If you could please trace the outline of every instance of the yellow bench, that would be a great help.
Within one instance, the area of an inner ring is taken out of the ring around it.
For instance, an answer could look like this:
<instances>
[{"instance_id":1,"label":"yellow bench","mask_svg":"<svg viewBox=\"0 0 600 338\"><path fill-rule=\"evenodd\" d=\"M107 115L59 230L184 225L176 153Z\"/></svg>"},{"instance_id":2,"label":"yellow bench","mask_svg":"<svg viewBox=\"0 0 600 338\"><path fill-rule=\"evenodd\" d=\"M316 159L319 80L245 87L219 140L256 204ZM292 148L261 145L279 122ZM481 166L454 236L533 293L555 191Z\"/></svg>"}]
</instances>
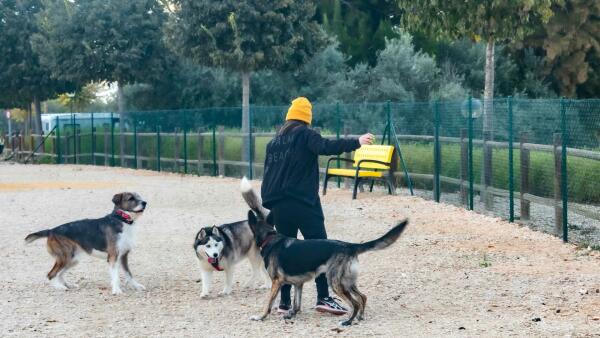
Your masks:
<instances>
[{"instance_id":1,"label":"yellow bench","mask_svg":"<svg viewBox=\"0 0 600 338\"><path fill-rule=\"evenodd\" d=\"M331 162L339 158L333 157L328 160L325 175L323 187L323 195L326 195L328 180L332 177L337 177L354 178L353 200L356 198L358 187L362 180L371 180L370 192L372 191L374 180L377 179L384 180L388 188L388 191L391 195L395 189L395 182L393 172L395 168L395 151L393 146L385 145L364 145L355 151L353 160L342 158L338 160L353 164L354 169L346 169L330 168Z\"/></svg>"}]
</instances>

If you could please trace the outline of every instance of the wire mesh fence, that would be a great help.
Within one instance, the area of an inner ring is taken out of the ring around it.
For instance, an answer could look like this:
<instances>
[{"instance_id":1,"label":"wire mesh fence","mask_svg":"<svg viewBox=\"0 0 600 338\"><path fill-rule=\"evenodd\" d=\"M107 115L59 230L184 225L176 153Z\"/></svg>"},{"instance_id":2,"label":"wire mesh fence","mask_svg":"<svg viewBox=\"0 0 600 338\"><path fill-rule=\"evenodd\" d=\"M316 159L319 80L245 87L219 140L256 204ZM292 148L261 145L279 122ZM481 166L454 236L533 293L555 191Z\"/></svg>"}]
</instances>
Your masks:
<instances>
[{"instance_id":1,"label":"wire mesh fence","mask_svg":"<svg viewBox=\"0 0 600 338\"><path fill-rule=\"evenodd\" d=\"M399 193L411 193L429 199L528 224L532 227L584 245L600 247L600 100L536 100L505 98L482 102L474 98L454 102L441 101L401 103L315 104L313 108L313 127L329 138L355 137L366 132L375 133L377 142L396 146L399 161L395 175ZM26 162L32 160L43 163L99 165L203 175L262 178L266 145L284 122L287 106L250 106L246 114L241 107L159 111L141 111L124 113L94 113L49 115L45 128L46 134L5 138L6 147L14 159ZM336 161L335 168L353 167L345 161ZM337 179L338 187L350 187L346 179ZM244 128L242 121L246 115L248 123ZM352 158L352 154L343 154L344 158ZM327 159L323 158L321 164L325 167Z\"/></svg>"}]
</instances>

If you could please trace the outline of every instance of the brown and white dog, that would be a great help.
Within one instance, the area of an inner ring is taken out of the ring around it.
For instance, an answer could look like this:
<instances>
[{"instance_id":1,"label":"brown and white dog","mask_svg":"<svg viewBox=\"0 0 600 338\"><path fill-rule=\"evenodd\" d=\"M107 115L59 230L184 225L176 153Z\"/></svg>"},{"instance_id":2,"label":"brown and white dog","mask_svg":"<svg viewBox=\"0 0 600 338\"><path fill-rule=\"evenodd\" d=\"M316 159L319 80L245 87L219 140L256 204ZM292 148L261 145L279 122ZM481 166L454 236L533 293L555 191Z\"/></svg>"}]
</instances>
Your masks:
<instances>
[{"instance_id":1,"label":"brown and white dog","mask_svg":"<svg viewBox=\"0 0 600 338\"><path fill-rule=\"evenodd\" d=\"M68 283L64 280L63 274L70 268L76 265L80 254L84 253L106 259L110 266L112 294L122 294L119 278L119 268L123 268L127 284L137 290L145 290L145 287L133 279L128 264L128 256L135 243L135 228L134 224L137 219L144 211L147 204L137 193L124 192L114 195L112 201L115 207L110 214L98 219L86 219L67 223L51 229L43 230L27 235L25 241L30 243L40 238L47 237L47 250L55 258L55 264L47 275L51 285L58 289L65 290L78 287L77 285Z\"/></svg>"}]
</instances>

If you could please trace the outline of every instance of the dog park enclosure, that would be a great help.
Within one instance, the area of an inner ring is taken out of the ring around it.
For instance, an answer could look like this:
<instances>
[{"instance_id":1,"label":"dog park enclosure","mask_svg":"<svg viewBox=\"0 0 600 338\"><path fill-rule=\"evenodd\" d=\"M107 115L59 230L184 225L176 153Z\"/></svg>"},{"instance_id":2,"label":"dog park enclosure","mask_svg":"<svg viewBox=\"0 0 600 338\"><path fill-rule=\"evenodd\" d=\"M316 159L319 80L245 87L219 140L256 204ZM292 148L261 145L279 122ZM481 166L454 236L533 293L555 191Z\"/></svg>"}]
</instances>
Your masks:
<instances>
[{"instance_id":1,"label":"dog park enclosure","mask_svg":"<svg viewBox=\"0 0 600 338\"><path fill-rule=\"evenodd\" d=\"M404 192L500 216L510 221L518 221L583 245L600 246L600 154L598 142L600 135L600 100L531 100L507 98L494 100L486 105L472 99L456 102L337 104L317 104L314 108L314 125L327 138L354 137L367 131L376 134L378 143L394 144L400 151L396 183ZM189 110L130 112L121 117L113 113L69 114L55 117L49 134L15 138L6 143L16 161L64 164L90 164L202 175L261 178L265 146L283 123L286 107L262 107L252 106L250 112L251 127L248 133L241 133L241 108L212 108ZM493 108L492 129L483 130L482 111ZM337 185L347 187L351 183L338 179ZM339 161L333 166L344 169L346 162Z\"/></svg>"}]
</instances>

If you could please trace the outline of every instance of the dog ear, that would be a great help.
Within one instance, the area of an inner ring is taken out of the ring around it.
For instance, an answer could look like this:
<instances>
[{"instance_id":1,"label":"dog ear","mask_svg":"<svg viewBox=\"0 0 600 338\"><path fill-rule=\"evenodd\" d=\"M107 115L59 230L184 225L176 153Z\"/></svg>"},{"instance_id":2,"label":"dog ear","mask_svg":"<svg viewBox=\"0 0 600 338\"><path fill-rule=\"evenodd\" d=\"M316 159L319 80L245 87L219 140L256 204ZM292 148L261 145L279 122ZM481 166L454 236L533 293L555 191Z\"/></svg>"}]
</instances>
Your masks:
<instances>
[{"instance_id":1,"label":"dog ear","mask_svg":"<svg viewBox=\"0 0 600 338\"><path fill-rule=\"evenodd\" d=\"M248 222L251 226L255 226L257 223L258 222L257 217L253 211L251 210L249 210L248 213Z\"/></svg>"},{"instance_id":2,"label":"dog ear","mask_svg":"<svg viewBox=\"0 0 600 338\"><path fill-rule=\"evenodd\" d=\"M122 193L120 193L113 196L112 201L115 205L119 205L121 202L124 194Z\"/></svg>"},{"instance_id":3,"label":"dog ear","mask_svg":"<svg viewBox=\"0 0 600 338\"><path fill-rule=\"evenodd\" d=\"M212 234L216 236L220 236L220 232L218 227L215 225L213 225L212 230Z\"/></svg>"},{"instance_id":4,"label":"dog ear","mask_svg":"<svg viewBox=\"0 0 600 338\"><path fill-rule=\"evenodd\" d=\"M206 237L206 229L204 228L202 228L198 233L196 238L198 239L202 239Z\"/></svg>"},{"instance_id":5,"label":"dog ear","mask_svg":"<svg viewBox=\"0 0 600 338\"><path fill-rule=\"evenodd\" d=\"M266 219L266 223L272 226L276 225L274 223L274 217L272 212L270 212L267 217Z\"/></svg>"}]
</instances>

